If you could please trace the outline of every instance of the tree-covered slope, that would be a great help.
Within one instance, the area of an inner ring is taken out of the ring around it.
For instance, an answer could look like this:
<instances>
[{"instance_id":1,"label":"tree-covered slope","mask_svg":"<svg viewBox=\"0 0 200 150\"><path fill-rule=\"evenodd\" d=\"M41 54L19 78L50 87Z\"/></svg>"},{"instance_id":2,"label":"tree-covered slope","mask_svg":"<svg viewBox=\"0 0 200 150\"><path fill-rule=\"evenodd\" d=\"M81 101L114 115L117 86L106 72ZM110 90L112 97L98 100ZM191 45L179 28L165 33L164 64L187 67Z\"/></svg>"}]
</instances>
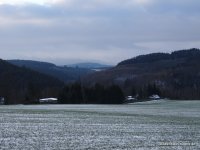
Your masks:
<instances>
[{"instance_id":1,"label":"tree-covered slope","mask_svg":"<svg viewBox=\"0 0 200 150\"><path fill-rule=\"evenodd\" d=\"M7 62L8 61L0 60L0 96L5 98L6 102L7 103L11 104L24 103L30 103L37 102L35 101L39 99L38 98L50 96L55 96L57 93L59 88L63 87L63 83L59 80L50 76L34 71L31 70L24 67L18 67Z\"/></svg>"},{"instance_id":2,"label":"tree-covered slope","mask_svg":"<svg viewBox=\"0 0 200 150\"><path fill-rule=\"evenodd\" d=\"M135 93L142 93L142 95L148 96L148 90L147 90L149 86L155 86L162 92L160 92L163 97L166 97L178 99L200 99L200 49L190 49L188 50L183 50L177 51L170 53L158 53L143 55L130 59L121 62L115 67L111 69L90 75L87 78L85 83L90 85L96 83L101 83L105 85L112 84L116 84L120 85L127 95L130 95L133 88L138 92Z\"/></svg>"}]
</instances>

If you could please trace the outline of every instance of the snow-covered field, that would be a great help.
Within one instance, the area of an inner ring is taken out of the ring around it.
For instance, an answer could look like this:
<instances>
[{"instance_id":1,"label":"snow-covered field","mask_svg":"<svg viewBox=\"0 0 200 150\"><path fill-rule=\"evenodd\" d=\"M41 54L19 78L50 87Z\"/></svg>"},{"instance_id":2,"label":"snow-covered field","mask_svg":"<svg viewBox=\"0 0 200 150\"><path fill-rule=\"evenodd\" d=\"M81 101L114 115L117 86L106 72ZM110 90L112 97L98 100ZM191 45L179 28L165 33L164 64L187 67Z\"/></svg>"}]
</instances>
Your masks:
<instances>
[{"instance_id":1,"label":"snow-covered field","mask_svg":"<svg viewBox=\"0 0 200 150\"><path fill-rule=\"evenodd\" d=\"M105 149L109 150L114 149L138 149L145 150L153 149L162 150L169 149L167 150L189 149L193 150L200 149L200 101L156 101L152 102L148 102L123 105L26 105L0 106L0 149L18 149L22 150L35 149L47 150L52 149Z\"/></svg>"}]
</instances>

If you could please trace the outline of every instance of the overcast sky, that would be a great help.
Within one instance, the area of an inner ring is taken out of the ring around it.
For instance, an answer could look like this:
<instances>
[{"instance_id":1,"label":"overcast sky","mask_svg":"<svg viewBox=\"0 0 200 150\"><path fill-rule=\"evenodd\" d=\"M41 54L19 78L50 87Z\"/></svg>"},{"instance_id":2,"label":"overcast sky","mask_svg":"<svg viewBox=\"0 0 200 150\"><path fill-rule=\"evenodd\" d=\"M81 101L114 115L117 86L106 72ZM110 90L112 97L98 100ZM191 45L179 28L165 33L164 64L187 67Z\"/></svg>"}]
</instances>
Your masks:
<instances>
[{"instance_id":1,"label":"overcast sky","mask_svg":"<svg viewBox=\"0 0 200 150\"><path fill-rule=\"evenodd\" d=\"M3 59L29 59L45 61L49 61L58 64L66 64L84 61L104 62L110 64L115 64L125 59L133 57L141 54L145 54L153 52L169 52L176 50L196 47L200 49L200 0L0 0L0 57Z\"/></svg>"}]
</instances>

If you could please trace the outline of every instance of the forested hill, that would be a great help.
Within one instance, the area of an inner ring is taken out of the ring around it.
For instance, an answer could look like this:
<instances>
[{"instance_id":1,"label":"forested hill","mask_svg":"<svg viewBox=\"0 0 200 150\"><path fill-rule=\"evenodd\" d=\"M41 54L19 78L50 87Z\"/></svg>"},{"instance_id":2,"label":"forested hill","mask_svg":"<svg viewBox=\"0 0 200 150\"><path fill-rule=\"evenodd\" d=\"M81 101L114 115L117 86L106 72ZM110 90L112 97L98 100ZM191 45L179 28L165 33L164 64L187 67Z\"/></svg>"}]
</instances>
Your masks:
<instances>
[{"instance_id":1,"label":"forested hill","mask_svg":"<svg viewBox=\"0 0 200 150\"><path fill-rule=\"evenodd\" d=\"M137 56L137 57L120 62L117 66L111 69L90 75L85 80L86 84L90 84L99 83L106 85L111 84L119 84L126 94L127 95L131 95L133 91L138 94L143 98L147 97L152 94L155 94L155 92L149 92L150 87L154 87L155 91L160 91L159 93L161 96L173 99L200 99L200 50L193 48L194 49L175 51L171 53L156 53L145 55Z\"/></svg>"},{"instance_id":2,"label":"forested hill","mask_svg":"<svg viewBox=\"0 0 200 150\"><path fill-rule=\"evenodd\" d=\"M85 68L80 68L76 67L76 68L64 66L56 66L55 64L44 62L28 60L7 60L8 62L21 67L23 66L31 69L44 74L49 75L53 77L57 78L62 81L66 83L73 82L79 80L80 78L81 77L93 72L92 70Z\"/></svg>"},{"instance_id":3,"label":"forested hill","mask_svg":"<svg viewBox=\"0 0 200 150\"><path fill-rule=\"evenodd\" d=\"M58 90L60 87L61 89L64 84L59 80L50 76L39 73L35 71L33 71L24 67L18 67L7 62L8 61L0 60L0 96L5 98L6 102L6 103L10 104L25 103L32 103L39 98L44 97L54 96L57 95Z\"/></svg>"},{"instance_id":4,"label":"forested hill","mask_svg":"<svg viewBox=\"0 0 200 150\"><path fill-rule=\"evenodd\" d=\"M170 53L172 54L166 53L154 53L145 55L141 55L134 58L123 61L118 64L118 66L123 65L128 65L142 63L149 63L161 61L168 60L185 59L200 59L200 50L195 48L192 49L187 50L183 50L177 51Z\"/></svg>"}]
</instances>

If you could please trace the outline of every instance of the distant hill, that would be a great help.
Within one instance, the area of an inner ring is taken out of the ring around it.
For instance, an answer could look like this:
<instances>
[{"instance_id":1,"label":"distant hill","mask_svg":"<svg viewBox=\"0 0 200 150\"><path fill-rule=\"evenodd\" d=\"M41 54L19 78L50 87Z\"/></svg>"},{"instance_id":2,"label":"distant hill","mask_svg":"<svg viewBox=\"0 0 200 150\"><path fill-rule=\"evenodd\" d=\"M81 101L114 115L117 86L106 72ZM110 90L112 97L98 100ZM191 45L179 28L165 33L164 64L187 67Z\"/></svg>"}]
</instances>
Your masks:
<instances>
[{"instance_id":1,"label":"distant hill","mask_svg":"<svg viewBox=\"0 0 200 150\"><path fill-rule=\"evenodd\" d=\"M131 95L132 91L136 91L137 94L142 93L147 96L149 95L148 91L149 87L156 87L160 91L159 93L164 97L172 98L177 99L200 99L200 50L194 48L192 49L176 51L171 53L156 53L138 56L131 59L125 60L119 63L117 66L105 71L100 72L89 75L85 80L85 84L89 85L99 83L106 85L112 84L116 84L120 85L126 94L127 95Z\"/></svg>"},{"instance_id":2,"label":"distant hill","mask_svg":"<svg viewBox=\"0 0 200 150\"><path fill-rule=\"evenodd\" d=\"M58 94L59 89L63 87L64 83L57 79L53 77L28 69L24 67L18 67L7 62L8 61L0 60L0 96L5 98L7 104L31 103L33 103L37 100L42 97L55 96Z\"/></svg>"},{"instance_id":3,"label":"distant hill","mask_svg":"<svg viewBox=\"0 0 200 150\"><path fill-rule=\"evenodd\" d=\"M93 63L87 62L89 63L83 63L71 64L67 66L72 67L77 67L81 68L96 69L101 69L110 68L113 66L96 63Z\"/></svg>"},{"instance_id":4,"label":"distant hill","mask_svg":"<svg viewBox=\"0 0 200 150\"><path fill-rule=\"evenodd\" d=\"M46 74L59 79L60 80L65 82L66 83L73 82L80 79L80 78L93 72L95 72L90 69L84 68L76 68L64 66L56 66L56 65L51 63L43 62L28 60L7 60L8 62L21 67L23 66L30 69L37 71L41 73Z\"/></svg>"}]
</instances>

